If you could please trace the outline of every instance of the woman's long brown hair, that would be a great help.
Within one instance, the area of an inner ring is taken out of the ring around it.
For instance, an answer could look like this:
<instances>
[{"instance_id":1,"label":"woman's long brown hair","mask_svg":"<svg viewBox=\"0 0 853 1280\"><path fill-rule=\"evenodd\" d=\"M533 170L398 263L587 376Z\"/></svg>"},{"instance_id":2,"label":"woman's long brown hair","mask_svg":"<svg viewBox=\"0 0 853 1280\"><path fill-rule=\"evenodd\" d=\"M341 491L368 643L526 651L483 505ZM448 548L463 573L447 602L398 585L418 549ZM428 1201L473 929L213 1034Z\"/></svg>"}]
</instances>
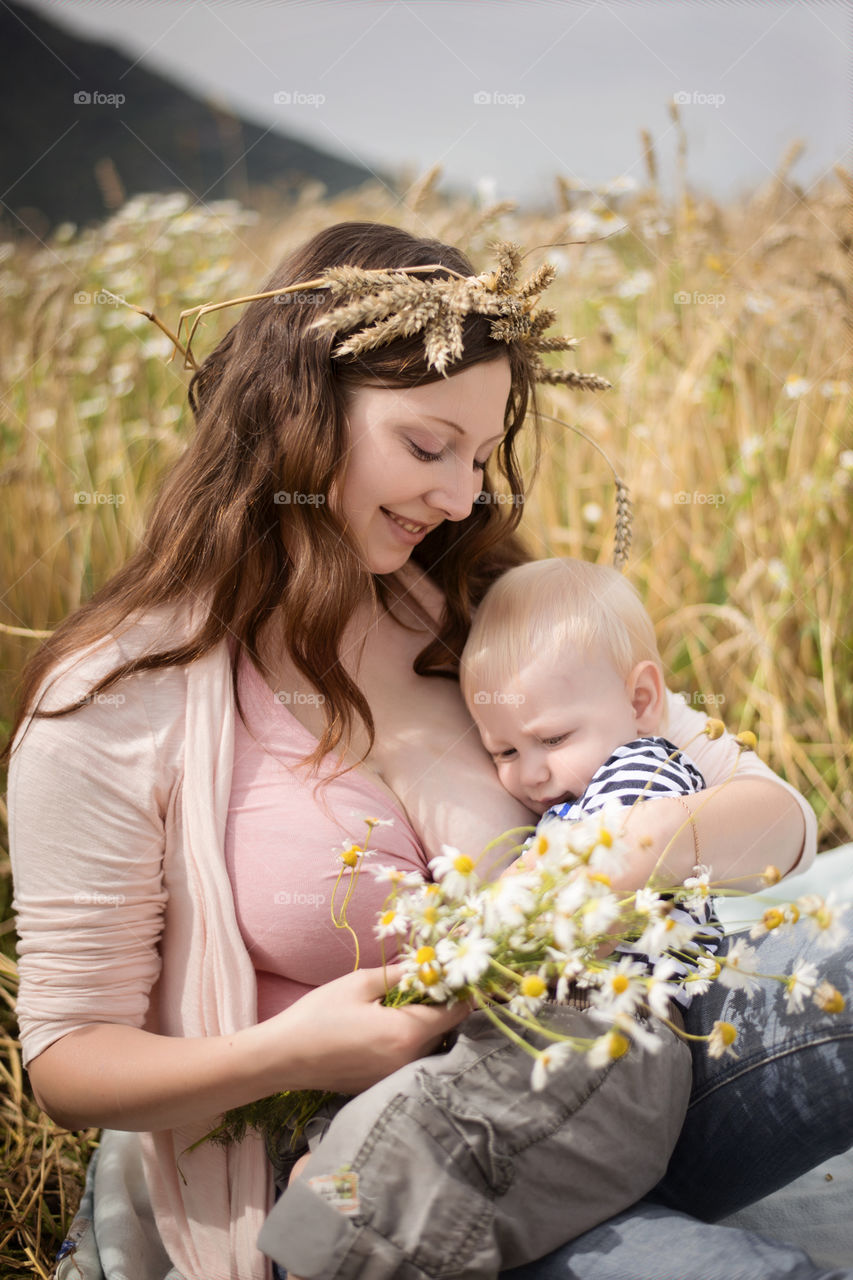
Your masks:
<instances>
[{"instance_id":1,"label":"woman's long brown hair","mask_svg":"<svg viewBox=\"0 0 853 1280\"><path fill-rule=\"evenodd\" d=\"M19 704L1 761L9 761L12 742L42 682L57 662L116 631L129 616L172 602L204 601L204 616L195 633L174 647L139 656L114 668L92 687L90 698L134 672L192 663L226 638L233 638L230 667L237 706L237 663L244 650L257 665L259 631L277 617L293 664L322 695L327 727L314 752L303 761L316 767L326 754L351 742L354 714L361 718L372 748L375 727L368 703L339 660L340 636L356 608L372 590L386 608L394 599L396 581L371 575L332 502L277 504L279 491L328 496L340 483L348 452L347 402L354 387L375 384L410 389L441 377L425 364L421 334L343 360L329 354L342 336L307 329L313 318L335 304L322 289L308 301L300 294L252 302L192 378L188 393L197 428L190 445L162 484L140 546L125 565L41 645L22 671ZM507 569L532 558L515 532L525 497L514 444L529 408L537 431L534 390L524 346L491 339L489 319L471 314L463 327L464 355L451 366L452 374L480 362L509 356L512 380L497 463L516 501L476 503L465 521L442 523L414 549L411 558L443 592L446 605L440 633L419 654L413 667L420 675L454 675L473 612L491 582ZM262 288L266 291L317 277L326 266L405 267L438 263L467 275L475 270L459 249L382 224L345 221L325 229L286 259ZM65 715L85 704L84 697L70 705L35 716Z\"/></svg>"}]
</instances>

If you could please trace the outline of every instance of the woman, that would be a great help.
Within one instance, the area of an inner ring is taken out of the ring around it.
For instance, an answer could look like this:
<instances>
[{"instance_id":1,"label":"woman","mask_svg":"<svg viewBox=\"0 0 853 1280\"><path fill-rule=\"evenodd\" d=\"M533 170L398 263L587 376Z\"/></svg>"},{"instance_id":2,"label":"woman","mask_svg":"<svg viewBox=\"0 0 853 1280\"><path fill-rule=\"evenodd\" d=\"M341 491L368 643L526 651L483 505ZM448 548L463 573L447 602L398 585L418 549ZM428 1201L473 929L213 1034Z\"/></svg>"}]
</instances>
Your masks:
<instances>
[{"instance_id":1,"label":"woman","mask_svg":"<svg viewBox=\"0 0 853 1280\"><path fill-rule=\"evenodd\" d=\"M320 289L303 305L285 305L290 293L255 301L190 382L197 436L163 487L139 550L122 571L53 635L27 668L10 769L13 862L20 937L20 1026L26 1061L38 1102L63 1125L106 1128L99 1161L127 1192L96 1226L103 1267L145 1276L264 1277L269 1266L254 1244L271 1199L271 1174L259 1141L186 1152L219 1112L289 1086L356 1092L437 1045L461 1011L382 1008L383 976L374 966L354 972L349 935L331 933L328 912L339 866L328 851L364 836L363 817L382 818L371 839L387 859L421 872L444 840L476 853L496 834L532 817L497 784L452 677L473 608L496 575L530 557L515 534L523 495L513 446L533 396L537 359L521 328L497 339L483 314L468 315L447 379L426 364L420 332L377 348L337 354L335 330L309 327L331 301ZM786 872L814 856L815 824L807 805L756 760L753 772L721 792L695 824L703 858L716 872L756 877L769 861ZM282 264L267 287L279 291L341 263L376 269L436 264L469 277L473 269L457 250L377 224L342 224L320 233ZM637 808L630 821L640 861L685 825L682 802L655 799ZM356 904L364 967L379 963L369 923L385 891L363 878ZM680 1276L697 1275L721 1230L690 1222L702 1241L678 1262ZM517 500L511 504L478 501L492 453ZM584 1275L584 1238L530 1274ZM678 1241L684 1220L670 1208L645 1209L655 1214L654 1276L670 1224ZM801 1168L826 1158L838 1137L810 1127ZM679 746L694 733L699 717L674 700L670 735ZM712 785L725 777L725 748L712 743L703 771ZM689 869L695 853L691 831L681 831L670 855ZM689 1141L708 1171L716 1155L703 1130ZM621 1274L637 1276L637 1244L626 1243ZM749 1095L761 1096L764 1068L750 1072ZM749 1115L739 1120L741 1143L749 1150ZM22 724L46 687L41 716Z\"/></svg>"}]
</instances>

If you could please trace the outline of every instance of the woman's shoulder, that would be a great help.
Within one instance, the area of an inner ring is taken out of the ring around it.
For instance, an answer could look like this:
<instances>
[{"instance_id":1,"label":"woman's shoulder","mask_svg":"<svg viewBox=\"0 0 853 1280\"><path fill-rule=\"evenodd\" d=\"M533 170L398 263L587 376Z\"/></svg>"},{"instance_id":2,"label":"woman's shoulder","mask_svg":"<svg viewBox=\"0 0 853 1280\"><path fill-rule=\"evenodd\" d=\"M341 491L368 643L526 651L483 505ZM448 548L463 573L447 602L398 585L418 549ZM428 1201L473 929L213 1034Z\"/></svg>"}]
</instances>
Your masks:
<instances>
[{"instance_id":1,"label":"woman's shoulder","mask_svg":"<svg viewBox=\"0 0 853 1280\"><path fill-rule=\"evenodd\" d=\"M94 686L116 669L137 658L169 649L183 642L189 634L189 613L184 605L163 605L130 615L120 626L57 660L48 670L36 694L34 705L45 711L55 711L89 696ZM136 673L133 678L151 685L166 686L173 697L185 683L185 675L181 667L170 666L161 669Z\"/></svg>"},{"instance_id":2,"label":"woman's shoulder","mask_svg":"<svg viewBox=\"0 0 853 1280\"><path fill-rule=\"evenodd\" d=\"M43 759L46 754L61 759L66 751L91 752L93 762L109 758L116 767L120 761L134 761L139 771L162 773L173 782L183 768L190 669L203 663L165 666L131 673L98 691L97 686L107 676L133 659L175 648L190 636L192 621L185 606L160 606L128 617L115 630L57 660L47 672L16 735L10 762ZM228 658L225 640L206 659L217 674L215 697L218 706L227 695ZM32 712L67 711L64 715L46 717ZM203 697L209 682L198 687L197 697Z\"/></svg>"}]
</instances>

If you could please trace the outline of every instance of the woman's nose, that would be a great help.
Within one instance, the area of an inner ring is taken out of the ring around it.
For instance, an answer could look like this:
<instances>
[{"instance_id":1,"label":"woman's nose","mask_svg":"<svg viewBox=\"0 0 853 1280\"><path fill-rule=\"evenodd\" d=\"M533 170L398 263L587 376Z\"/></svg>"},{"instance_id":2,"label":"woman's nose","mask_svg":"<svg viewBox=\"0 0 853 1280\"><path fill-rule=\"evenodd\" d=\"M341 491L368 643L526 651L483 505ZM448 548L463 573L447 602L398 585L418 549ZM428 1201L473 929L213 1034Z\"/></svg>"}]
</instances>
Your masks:
<instances>
[{"instance_id":1,"label":"woman's nose","mask_svg":"<svg viewBox=\"0 0 853 1280\"><path fill-rule=\"evenodd\" d=\"M444 512L448 519L457 521L465 519L471 512L474 502L482 487L480 471L467 470L462 464L450 466L441 479L441 483L427 494L426 498L430 505Z\"/></svg>"}]
</instances>

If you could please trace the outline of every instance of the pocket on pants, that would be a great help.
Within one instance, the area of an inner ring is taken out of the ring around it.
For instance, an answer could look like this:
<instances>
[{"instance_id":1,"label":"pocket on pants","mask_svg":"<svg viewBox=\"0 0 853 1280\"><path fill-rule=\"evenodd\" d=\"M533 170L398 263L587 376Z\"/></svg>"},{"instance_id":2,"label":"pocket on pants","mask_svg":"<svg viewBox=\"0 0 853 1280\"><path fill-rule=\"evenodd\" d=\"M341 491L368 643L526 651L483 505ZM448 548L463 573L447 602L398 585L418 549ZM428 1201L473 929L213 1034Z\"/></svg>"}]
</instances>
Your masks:
<instances>
[{"instance_id":1,"label":"pocket on pants","mask_svg":"<svg viewBox=\"0 0 853 1280\"><path fill-rule=\"evenodd\" d=\"M350 1166L359 1178L360 1220L399 1249L416 1266L431 1276L495 1277L500 1266L493 1234L494 1203L493 1177L502 1183L513 1176L510 1161L492 1158L496 1155L490 1123L479 1115L469 1122L436 1106L432 1098L419 1094L399 1094L391 1099Z\"/></svg>"}]
</instances>

